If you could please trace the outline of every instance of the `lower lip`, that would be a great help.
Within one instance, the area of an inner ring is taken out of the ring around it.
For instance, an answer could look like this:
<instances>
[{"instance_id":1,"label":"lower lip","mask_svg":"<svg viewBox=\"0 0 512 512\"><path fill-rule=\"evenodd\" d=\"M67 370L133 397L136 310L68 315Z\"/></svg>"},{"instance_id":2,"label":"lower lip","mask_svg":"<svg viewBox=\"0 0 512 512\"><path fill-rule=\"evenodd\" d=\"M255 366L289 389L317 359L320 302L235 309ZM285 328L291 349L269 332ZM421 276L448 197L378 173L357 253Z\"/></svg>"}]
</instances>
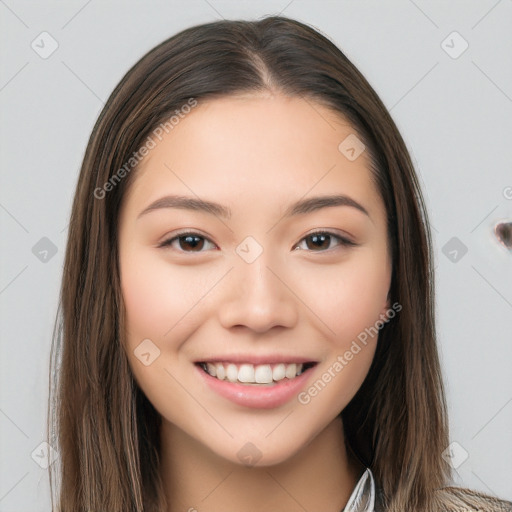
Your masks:
<instances>
[{"instance_id":1,"label":"lower lip","mask_svg":"<svg viewBox=\"0 0 512 512\"><path fill-rule=\"evenodd\" d=\"M272 385L247 385L221 380L213 377L203 370L200 366L196 365L197 370L211 389L223 397L228 399L238 405L251 408L262 409L270 409L278 407L288 402L301 391L310 375L311 371L314 367L309 368L300 375L292 379L284 379Z\"/></svg>"}]
</instances>

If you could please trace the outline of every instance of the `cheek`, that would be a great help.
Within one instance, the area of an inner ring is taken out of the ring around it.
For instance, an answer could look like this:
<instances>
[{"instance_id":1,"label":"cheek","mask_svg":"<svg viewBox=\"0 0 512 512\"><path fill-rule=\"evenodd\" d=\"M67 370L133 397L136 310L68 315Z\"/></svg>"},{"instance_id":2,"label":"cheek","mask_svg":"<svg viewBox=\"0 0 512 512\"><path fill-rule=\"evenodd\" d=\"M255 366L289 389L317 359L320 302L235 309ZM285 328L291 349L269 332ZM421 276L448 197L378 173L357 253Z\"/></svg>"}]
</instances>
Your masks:
<instances>
[{"instance_id":1,"label":"cheek","mask_svg":"<svg viewBox=\"0 0 512 512\"><path fill-rule=\"evenodd\" d=\"M310 276L306 273L302 280L302 296L308 297L306 304L311 305L311 309L324 324L323 330L330 341L336 345L338 349L343 349L347 346L368 328L375 325L381 314L385 309L390 280L390 274L383 261L375 261L371 253L365 254L361 253L361 258L354 258L339 266L330 267L321 272L316 271Z\"/></svg>"},{"instance_id":2,"label":"cheek","mask_svg":"<svg viewBox=\"0 0 512 512\"><path fill-rule=\"evenodd\" d=\"M136 343L145 338L155 340L159 345L169 341L177 331L192 327L188 324L193 320L196 306L200 310L199 304L204 286L198 273L193 271L193 267L174 267L163 260L152 257L149 252L132 250L128 249L124 251L120 261L121 277L121 285L126 314L126 330L130 344Z\"/></svg>"},{"instance_id":3,"label":"cheek","mask_svg":"<svg viewBox=\"0 0 512 512\"><path fill-rule=\"evenodd\" d=\"M121 287L125 311L125 347L134 378L147 398L160 413L175 420L170 405L177 410L184 410L187 405L187 397L183 394L179 385L168 373L169 368L172 375L176 375L176 369L182 365L179 349L181 344L200 324L201 310L199 300L204 292L196 272L184 267L173 267L153 254L136 246L124 246L120 254ZM141 353L139 346L146 346L145 351L150 353L150 364L146 365L138 358ZM151 344L141 345L142 341L149 339L160 351L156 357L156 348Z\"/></svg>"},{"instance_id":4,"label":"cheek","mask_svg":"<svg viewBox=\"0 0 512 512\"><path fill-rule=\"evenodd\" d=\"M308 304L314 305L314 313L320 318L328 352L318 371L317 379L299 396L299 402L307 407L311 414L320 417L334 416L344 409L359 389L367 375L374 357L378 338L378 321L385 308L389 288L390 274L383 261L374 259L371 253L365 254L361 252L361 257L338 267L315 272L315 279L304 283L303 293L308 293Z\"/></svg>"}]
</instances>

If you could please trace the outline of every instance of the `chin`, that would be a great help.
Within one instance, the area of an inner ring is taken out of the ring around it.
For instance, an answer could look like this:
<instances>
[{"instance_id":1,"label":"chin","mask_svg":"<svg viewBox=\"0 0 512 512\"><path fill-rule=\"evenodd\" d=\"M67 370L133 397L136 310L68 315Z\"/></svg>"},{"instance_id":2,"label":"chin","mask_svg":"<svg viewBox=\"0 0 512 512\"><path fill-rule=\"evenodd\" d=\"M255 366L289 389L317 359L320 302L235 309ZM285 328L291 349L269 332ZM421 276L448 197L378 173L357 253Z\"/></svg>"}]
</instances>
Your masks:
<instances>
[{"instance_id":1,"label":"chin","mask_svg":"<svg viewBox=\"0 0 512 512\"><path fill-rule=\"evenodd\" d=\"M223 439L213 443L208 443L210 449L218 456L234 464L247 467L269 467L278 465L286 462L296 456L309 443L309 439L304 435L301 436L296 432L291 433L284 430L279 435L276 433L272 434L248 435L245 433L228 440Z\"/></svg>"}]
</instances>

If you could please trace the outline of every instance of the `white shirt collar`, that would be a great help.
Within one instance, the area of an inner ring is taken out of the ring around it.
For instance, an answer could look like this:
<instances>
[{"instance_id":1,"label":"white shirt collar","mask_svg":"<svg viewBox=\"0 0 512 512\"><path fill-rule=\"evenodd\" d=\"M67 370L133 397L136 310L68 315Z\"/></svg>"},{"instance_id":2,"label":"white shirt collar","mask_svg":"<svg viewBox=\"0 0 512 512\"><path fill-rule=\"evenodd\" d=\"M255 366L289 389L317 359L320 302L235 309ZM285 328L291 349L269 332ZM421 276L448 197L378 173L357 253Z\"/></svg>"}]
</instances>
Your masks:
<instances>
[{"instance_id":1,"label":"white shirt collar","mask_svg":"<svg viewBox=\"0 0 512 512\"><path fill-rule=\"evenodd\" d=\"M359 480L354 489L345 507L341 512L375 512L375 483L373 475L370 469L368 467Z\"/></svg>"}]
</instances>

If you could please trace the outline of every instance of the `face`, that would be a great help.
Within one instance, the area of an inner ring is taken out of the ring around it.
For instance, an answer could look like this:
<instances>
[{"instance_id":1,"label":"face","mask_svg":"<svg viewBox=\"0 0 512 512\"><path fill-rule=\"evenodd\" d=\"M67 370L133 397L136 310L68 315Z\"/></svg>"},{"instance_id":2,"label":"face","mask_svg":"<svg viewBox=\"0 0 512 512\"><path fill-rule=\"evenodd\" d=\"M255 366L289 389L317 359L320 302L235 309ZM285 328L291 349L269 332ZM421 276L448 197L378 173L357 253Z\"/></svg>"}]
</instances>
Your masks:
<instances>
[{"instance_id":1,"label":"face","mask_svg":"<svg viewBox=\"0 0 512 512\"><path fill-rule=\"evenodd\" d=\"M329 425L351 400L366 377L374 355L378 336L368 334L389 312L388 292L391 276L384 205L371 178L366 150L358 156L342 143L355 130L335 112L309 100L276 96L246 95L201 102L163 137L144 159L123 201L119 221L119 258L122 292L126 314L125 347L136 381L169 428L227 460L243 464L245 456L259 456L261 466L287 461ZM321 196L345 196L335 201L315 201ZM199 208L199 199L218 205ZM181 196L181 203L170 198L166 196Z\"/></svg>"}]
</instances>

